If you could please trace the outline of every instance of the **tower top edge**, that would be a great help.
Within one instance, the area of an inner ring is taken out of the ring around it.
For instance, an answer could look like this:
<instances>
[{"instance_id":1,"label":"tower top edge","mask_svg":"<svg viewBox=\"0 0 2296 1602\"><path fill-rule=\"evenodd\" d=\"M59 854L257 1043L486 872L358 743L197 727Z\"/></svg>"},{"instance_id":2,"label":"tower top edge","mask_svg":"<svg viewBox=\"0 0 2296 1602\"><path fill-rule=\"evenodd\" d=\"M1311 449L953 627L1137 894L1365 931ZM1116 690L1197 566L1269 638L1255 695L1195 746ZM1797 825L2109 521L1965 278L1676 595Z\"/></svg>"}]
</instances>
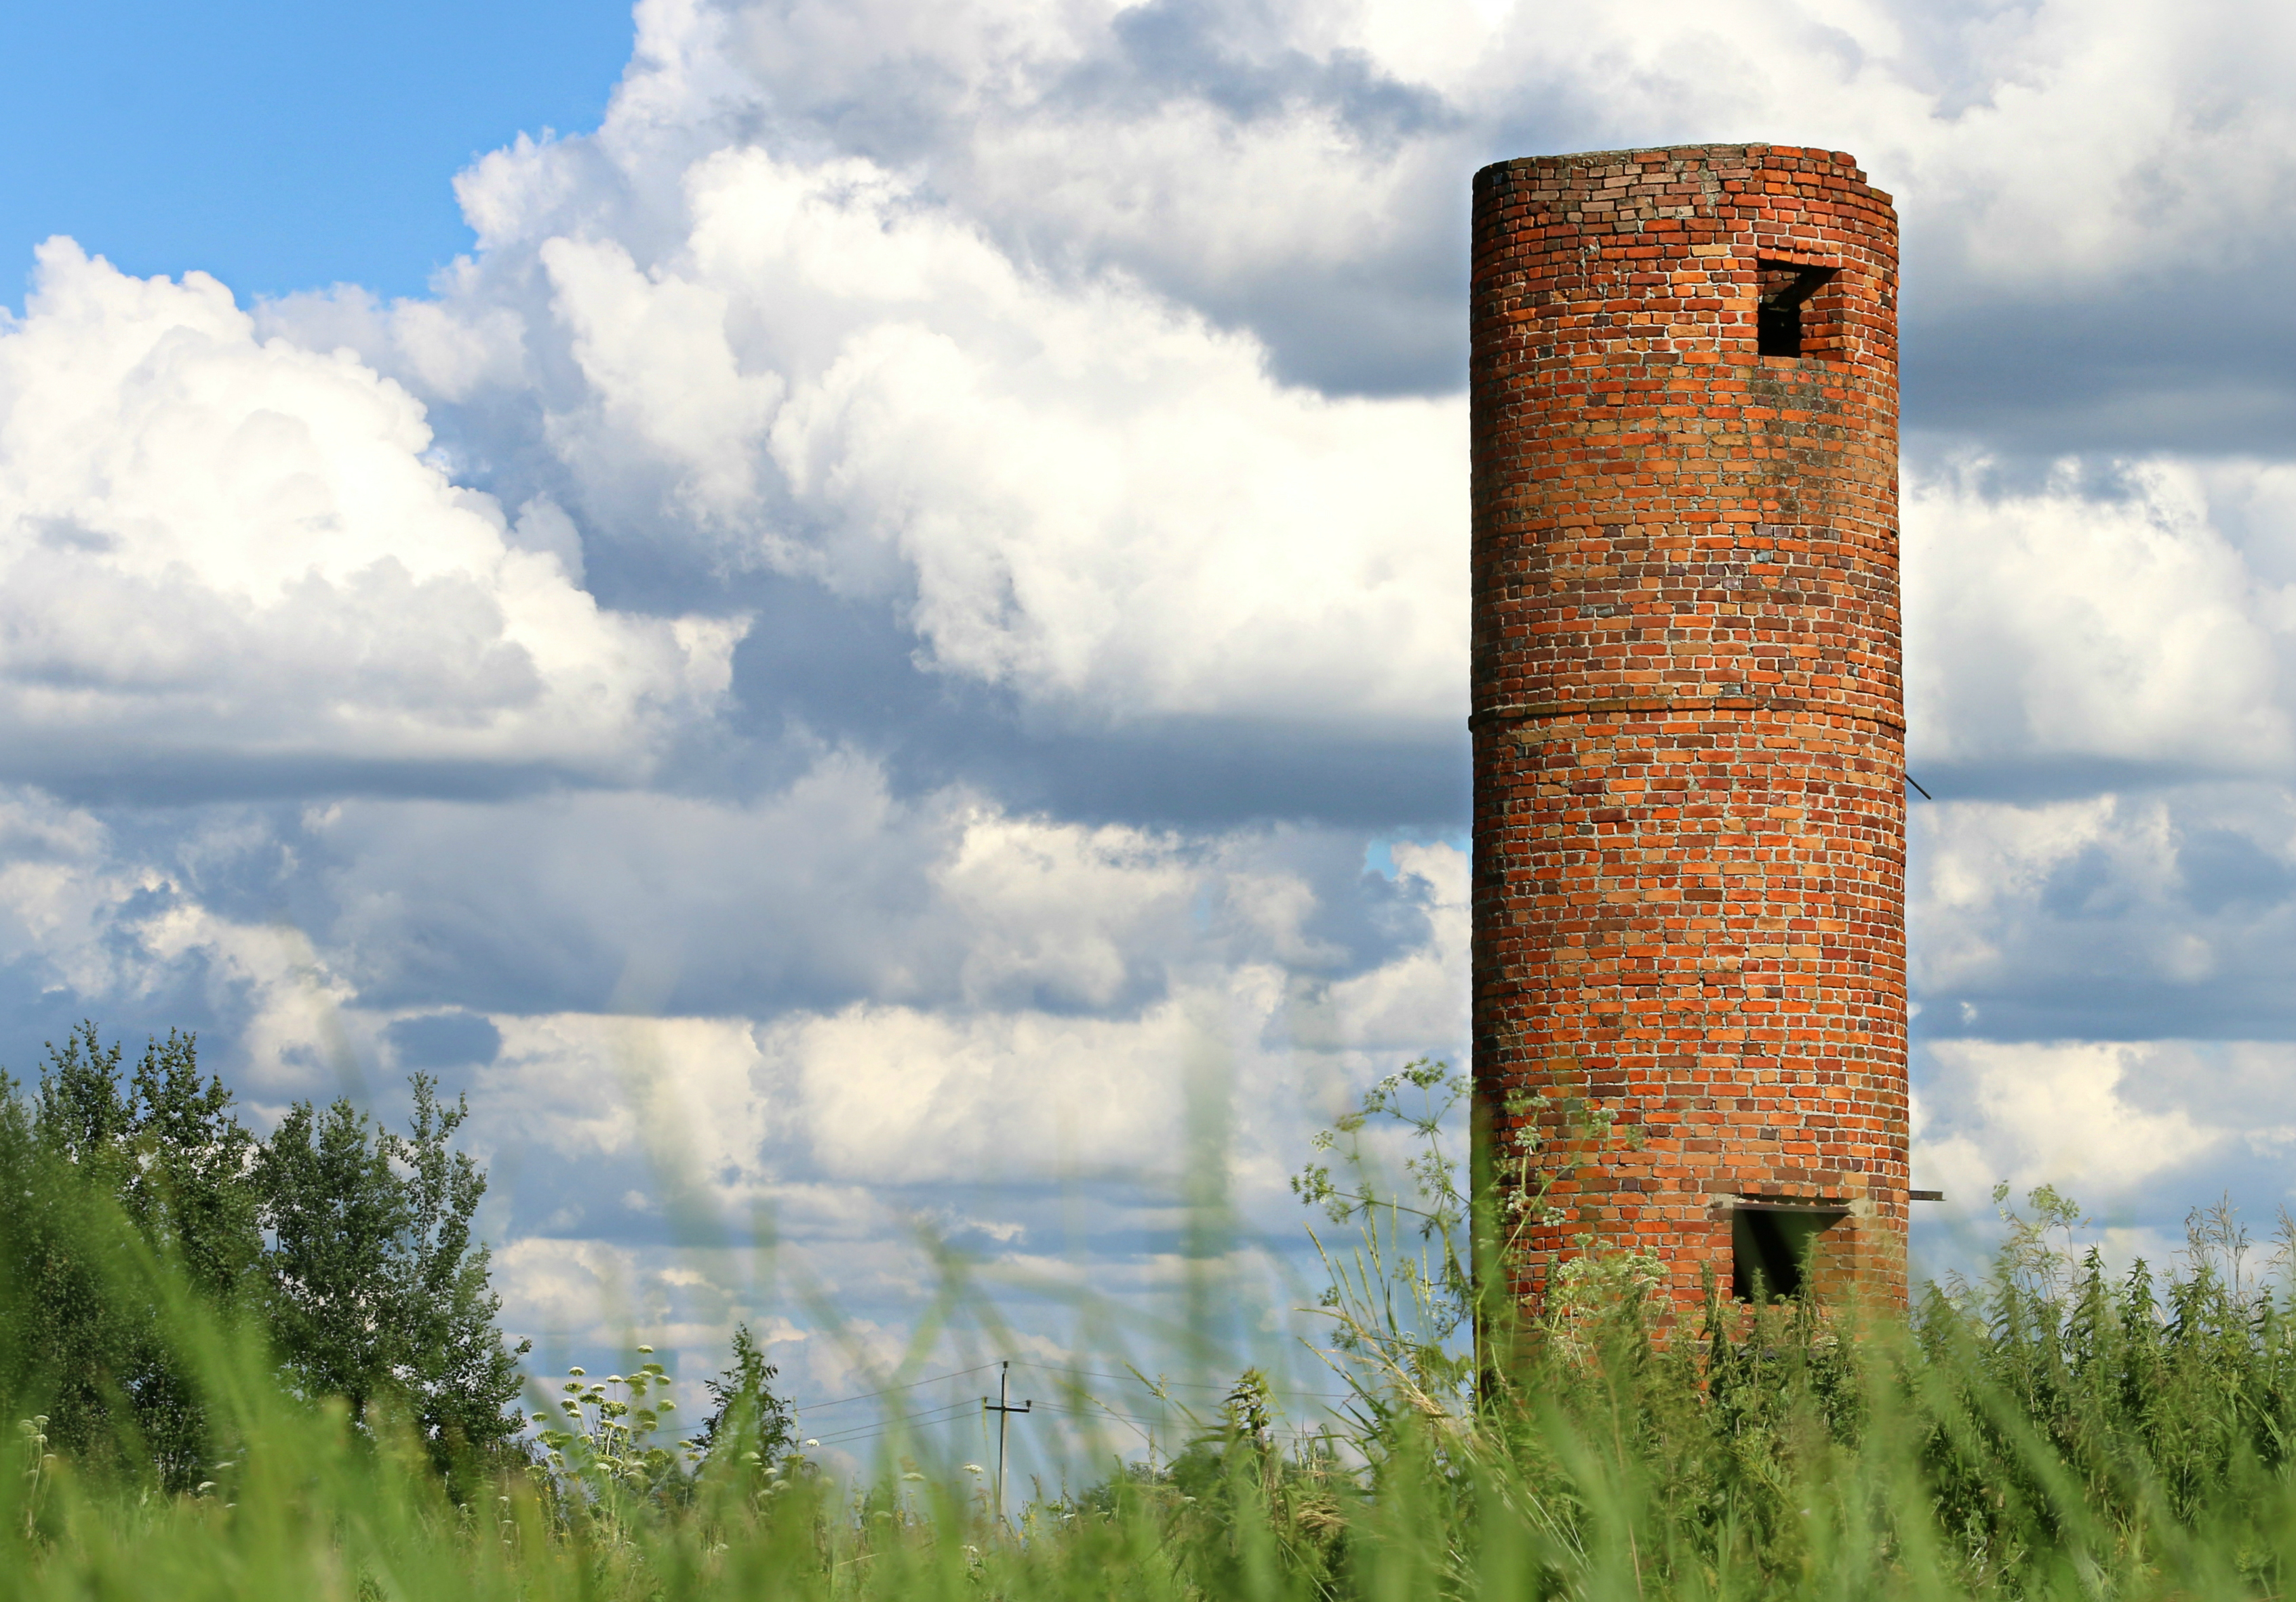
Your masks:
<instances>
[{"instance_id":1,"label":"tower top edge","mask_svg":"<svg viewBox=\"0 0 2296 1602\"><path fill-rule=\"evenodd\" d=\"M1742 143L1690 143L1508 158L1488 164L1475 174L1477 185L1510 169L1568 167L1661 166L1686 161L1698 165L1712 165L1718 160L1756 165L1804 161L1848 170L1844 175L1862 183L1866 177L1854 155L1845 152L1766 142Z\"/></svg>"}]
</instances>

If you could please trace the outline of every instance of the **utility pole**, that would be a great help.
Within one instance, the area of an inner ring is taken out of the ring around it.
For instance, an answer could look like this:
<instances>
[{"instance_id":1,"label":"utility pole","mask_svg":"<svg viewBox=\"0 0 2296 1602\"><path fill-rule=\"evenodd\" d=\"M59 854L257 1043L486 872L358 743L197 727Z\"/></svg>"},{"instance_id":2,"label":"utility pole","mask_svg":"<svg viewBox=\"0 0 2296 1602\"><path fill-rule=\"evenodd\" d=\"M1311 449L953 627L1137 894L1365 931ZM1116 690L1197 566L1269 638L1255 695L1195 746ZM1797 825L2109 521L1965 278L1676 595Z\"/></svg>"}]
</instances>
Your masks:
<instances>
[{"instance_id":1,"label":"utility pole","mask_svg":"<svg viewBox=\"0 0 2296 1602\"><path fill-rule=\"evenodd\" d=\"M1030 1412L1034 1404L1031 1398L1017 1407L1010 1405L1008 1393L1009 1360L1000 1362L999 1393L995 1404L983 1398L984 1411L997 1413L999 1429L995 1491L996 1520L1001 1525L1004 1521L1004 1476L1007 1426L1011 1414Z\"/></svg>"}]
</instances>

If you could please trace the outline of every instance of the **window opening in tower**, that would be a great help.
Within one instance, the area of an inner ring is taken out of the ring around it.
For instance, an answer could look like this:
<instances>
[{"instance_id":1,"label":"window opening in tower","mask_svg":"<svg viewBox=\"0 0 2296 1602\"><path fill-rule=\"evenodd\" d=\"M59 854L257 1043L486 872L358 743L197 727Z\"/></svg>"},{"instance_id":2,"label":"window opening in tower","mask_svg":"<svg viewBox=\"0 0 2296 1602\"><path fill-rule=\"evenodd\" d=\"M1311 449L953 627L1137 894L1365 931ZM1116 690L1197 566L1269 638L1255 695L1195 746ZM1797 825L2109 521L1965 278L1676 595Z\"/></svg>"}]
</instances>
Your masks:
<instances>
[{"instance_id":1,"label":"window opening in tower","mask_svg":"<svg viewBox=\"0 0 2296 1602\"><path fill-rule=\"evenodd\" d=\"M1847 1215L1848 1208L1839 1205L1801 1206L1740 1199L1732 1210L1733 1296L1738 1300L1759 1301L1800 1295L1821 1235Z\"/></svg>"},{"instance_id":2,"label":"window opening in tower","mask_svg":"<svg viewBox=\"0 0 2296 1602\"><path fill-rule=\"evenodd\" d=\"M1758 348L1759 355L1799 357L1803 353L1803 304L1836 274L1834 269L1763 259L1757 262L1760 290L1758 315Z\"/></svg>"}]
</instances>

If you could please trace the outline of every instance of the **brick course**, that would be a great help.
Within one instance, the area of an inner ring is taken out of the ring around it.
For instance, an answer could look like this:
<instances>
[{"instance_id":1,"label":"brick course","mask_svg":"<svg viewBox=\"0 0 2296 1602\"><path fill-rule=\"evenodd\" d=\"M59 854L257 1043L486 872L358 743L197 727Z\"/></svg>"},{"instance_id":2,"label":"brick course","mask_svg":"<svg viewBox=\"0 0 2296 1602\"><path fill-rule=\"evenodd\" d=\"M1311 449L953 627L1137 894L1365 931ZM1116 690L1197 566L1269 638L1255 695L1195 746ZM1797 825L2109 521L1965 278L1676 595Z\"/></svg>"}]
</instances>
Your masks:
<instances>
[{"instance_id":1,"label":"brick course","mask_svg":"<svg viewBox=\"0 0 2296 1602\"><path fill-rule=\"evenodd\" d=\"M1656 1253L1681 1303L1698 1297L1702 1267L1729 1284L1732 1197L1809 1198L1851 1209L1826 1236L1823 1271L1902 1300L1907 1193L1902 711L1898 580L1895 211L1845 153L1751 144L1513 160L1475 176L1472 306L1475 1080L1485 1138L1507 1142L1509 1090L1592 1096L1620 1120L1603 1150L1549 1151L1567 1223L1536 1230L1511 1269L1518 1295L1538 1297L1555 1254L1586 1239ZM1800 357L1759 354L1758 297L1799 267L1833 270L1803 308Z\"/></svg>"}]
</instances>

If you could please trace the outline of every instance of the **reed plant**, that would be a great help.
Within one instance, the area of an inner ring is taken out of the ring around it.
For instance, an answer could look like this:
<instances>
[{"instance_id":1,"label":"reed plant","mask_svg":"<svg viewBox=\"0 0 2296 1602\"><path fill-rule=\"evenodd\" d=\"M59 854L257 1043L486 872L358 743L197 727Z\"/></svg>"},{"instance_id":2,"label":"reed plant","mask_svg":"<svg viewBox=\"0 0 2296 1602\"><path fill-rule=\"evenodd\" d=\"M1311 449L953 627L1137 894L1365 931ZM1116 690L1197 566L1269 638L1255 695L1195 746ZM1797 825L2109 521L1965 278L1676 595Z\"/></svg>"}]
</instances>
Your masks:
<instances>
[{"instance_id":1,"label":"reed plant","mask_svg":"<svg viewBox=\"0 0 2296 1602\"><path fill-rule=\"evenodd\" d=\"M196 1384L207 1457L188 1487L140 1467L136 1451L59 1452L33 1389L16 1398L15 1460L0 1478L0 1588L9 1598L2278 1598L2296 1548L2296 1319L2287 1251L2254 1248L2226 1206L2198 1211L2175 1261L2117 1269L2080 1243L2079 1209L2046 1187L2004 1209L2005 1241L1988 1274L1927 1286L1908 1317L1797 1302L1749 1307L1713 1290L1695 1319L1660 1308L1645 1265L1587 1250L1548 1307L1490 1306L1472 1243L1520 1215L1476 1193L1453 1141L1461 1084L1441 1064L1417 1064L1385 1082L1317 1147L1300 1179L1331 1282L1316 1344L1350 1397L1327 1429L1286 1437L1276 1390L1247 1370L1178 1451L1071 1477L1001 1519L973 1475L892 1448L873 1474L839 1479L807 1458L771 1399L720 1405L704 1451L668 1442L660 1366L567 1392L529 1462L443 1475L411 1416L292 1396L260 1343L125 1219L98 1259L175 1333L175 1362Z\"/></svg>"}]
</instances>

